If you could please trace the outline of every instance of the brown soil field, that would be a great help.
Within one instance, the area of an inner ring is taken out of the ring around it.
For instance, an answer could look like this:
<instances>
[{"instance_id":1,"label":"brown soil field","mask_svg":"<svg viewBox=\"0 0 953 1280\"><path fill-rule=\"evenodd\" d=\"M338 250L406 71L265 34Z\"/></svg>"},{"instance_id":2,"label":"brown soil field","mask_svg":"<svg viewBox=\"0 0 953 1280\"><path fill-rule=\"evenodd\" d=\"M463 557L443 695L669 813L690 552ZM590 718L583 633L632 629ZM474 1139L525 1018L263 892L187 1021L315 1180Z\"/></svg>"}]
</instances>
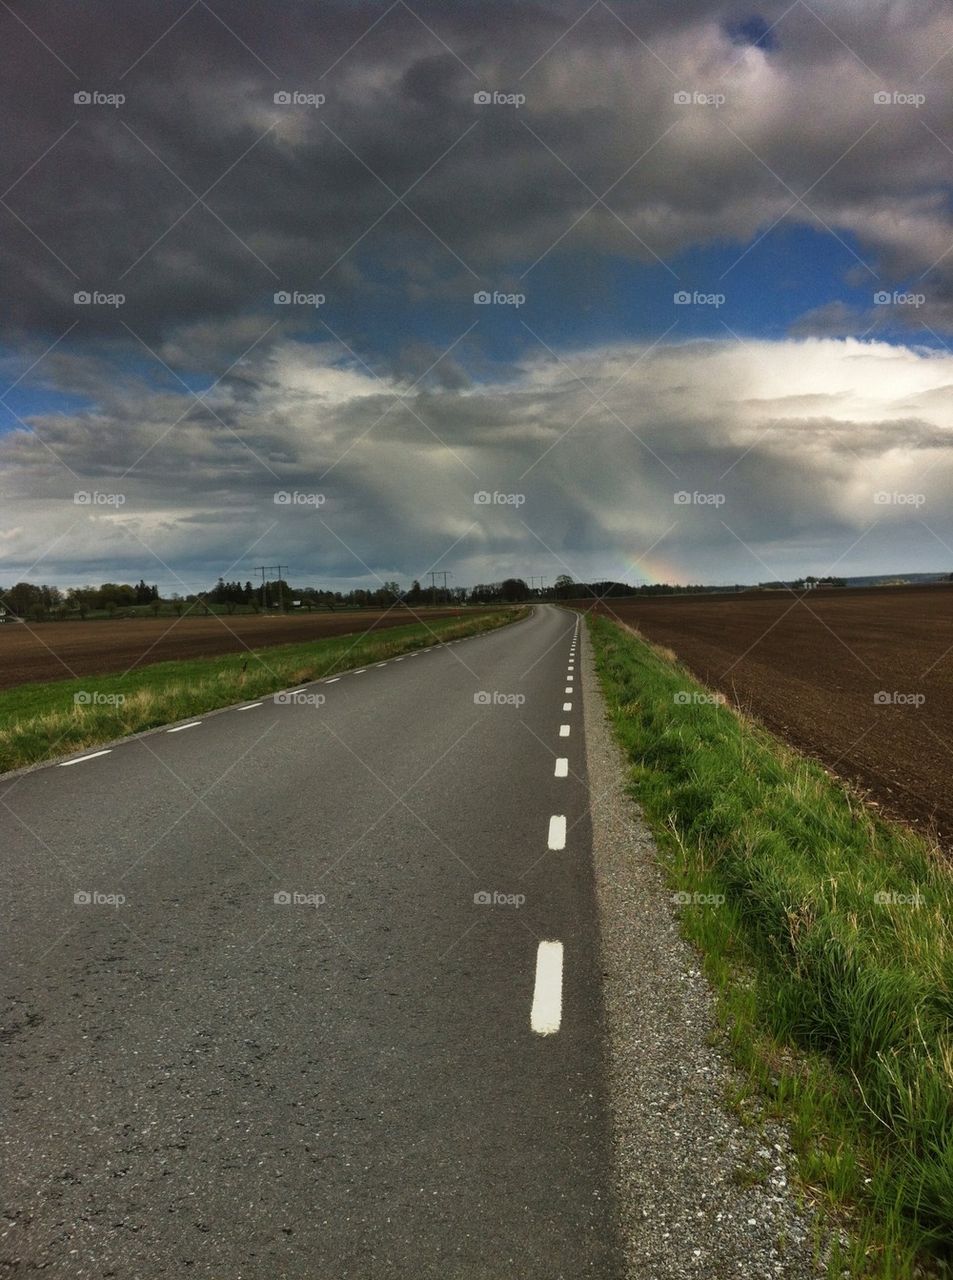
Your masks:
<instances>
[{"instance_id":1,"label":"brown soil field","mask_svg":"<svg viewBox=\"0 0 953 1280\"><path fill-rule=\"evenodd\" d=\"M0 688L9 688L19 684L125 672L138 666L170 660L212 656L280 644L293 643L414 623L418 619L411 610L396 608L390 611L362 610L279 616L244 615L199 617L74 621L0 625ZM462 616L479 610L448 607L415 611L421 620Z\"/></svg>"},{"instance_id":2,"label":"brown soil field","mask_svg":"<svg viewBox=\"0 0 953 1280\"><path fill-rule=\"evenodd\" d=\"M700 679L841 777L860 785L874 804L953 845L953 585L815 591L799 597L783 591L710 596L662 597L605 601L594 609L639 630L648 639L672 650ZM919 705L895 700L895 695L922 699ZM591 600L571 602L580 609L594 608ZM875 698L888 693L889 703Z\"/></svg>"}]
</instances>

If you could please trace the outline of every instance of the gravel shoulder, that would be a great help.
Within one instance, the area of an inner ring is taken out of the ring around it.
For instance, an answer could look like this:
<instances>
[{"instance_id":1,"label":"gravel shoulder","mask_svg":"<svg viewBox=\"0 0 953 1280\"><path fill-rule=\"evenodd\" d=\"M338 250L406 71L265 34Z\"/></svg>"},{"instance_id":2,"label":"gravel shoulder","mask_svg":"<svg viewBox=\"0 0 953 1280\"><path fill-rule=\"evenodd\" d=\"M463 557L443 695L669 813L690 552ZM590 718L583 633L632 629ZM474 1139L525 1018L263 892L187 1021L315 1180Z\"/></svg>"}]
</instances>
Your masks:
<instances>
[{"instance_id":1,"label":"gravel shoulder","mask_svg":"<svg viewBox=\"0 0 953 1280\"><path fill-rule=\"evenodd\" d=\"M801 1280L826 1275L826 1268L814 1258L818 1232L812 1212L800 1203L789 1177L794 1158L781 1125L746 1128L724 1103L733 1080L732 1066L709 1042L715 1026L713 993L700 970L697 954L680 936L675 907L658 863L654 839L637 806L624 792L628 768L607 721L586 627L582 627L581 662L596 885L600 917L616 1183L627 1280L682 1280L686 1277Z\"/></svg>"}]
</instances>

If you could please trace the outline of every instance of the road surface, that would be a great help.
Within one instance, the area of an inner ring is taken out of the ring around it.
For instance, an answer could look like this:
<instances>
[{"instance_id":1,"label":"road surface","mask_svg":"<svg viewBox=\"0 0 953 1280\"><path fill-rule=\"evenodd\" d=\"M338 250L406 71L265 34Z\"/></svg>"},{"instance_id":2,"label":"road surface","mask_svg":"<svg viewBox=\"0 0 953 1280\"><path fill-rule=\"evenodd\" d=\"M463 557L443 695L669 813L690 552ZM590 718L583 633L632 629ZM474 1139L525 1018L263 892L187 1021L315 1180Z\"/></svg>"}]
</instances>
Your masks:
<instances>
[{"instance_id":1,"label":"road surface","mask_svg":"<svg viewBox=\"0 0 953 1280\"><path fill-rule=\"evenodd\" d=\"M577 1280L620 1275L612 1198L598 938L574 616L544 606L515 626L305 686L282 702L269 697L0 781L7 922L4 1090L6 1218L1 1256L10 1273L153 1280L163 1277L496 1280L506 1277Z\"/></svg>"}]
</instances>

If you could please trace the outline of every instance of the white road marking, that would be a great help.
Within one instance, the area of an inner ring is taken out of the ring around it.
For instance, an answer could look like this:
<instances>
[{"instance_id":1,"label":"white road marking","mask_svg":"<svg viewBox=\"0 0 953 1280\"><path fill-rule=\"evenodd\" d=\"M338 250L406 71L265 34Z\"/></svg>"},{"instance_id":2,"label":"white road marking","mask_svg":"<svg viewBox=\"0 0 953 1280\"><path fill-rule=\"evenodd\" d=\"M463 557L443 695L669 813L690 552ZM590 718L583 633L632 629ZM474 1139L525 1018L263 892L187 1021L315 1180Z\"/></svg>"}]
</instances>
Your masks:
<instances>
[{"instance_id":1,"label":"white road marking","mask_svg":"<svg viewBox=\"0 0 953 1280\"><path fill-rule=\"evenodd\" d=\"M328 679L325 683L329 684L334 683L339 681L340 677L333 677L335 678Z\"/></svg>"},{"instance_id":2,"label":"white road marking","mask_svg":"<svg viewBox=\"0 0 953 1280\"><path fill-rule=\"evenodd\" d=\"M103 756L111 753L111 749L107 749L71 760L59 762L59 767L67 767Z\"/></svg>"},{"instance_id":3,"label":"white road marking","mask_svg":"<svg viewBox=\"0 0 953 1280\"><path fill-rule=\"evenodd\" d=\"M383 667L387 665L386 660L385 662L381 662L375 665L379 668Z\"/></svg>"},{"instance_id":4,"label":"white road marking","mask_svg":"<svg viewBox=\"0 0 953 1280\"><path fill-rule=\"evenodd\" d=\"M263 705L262 702L257 702L237 708L240 711L246 711L253 708Z\"/></svg>"},{"instance_id":5,"label":"white road marking","mask_svg":"<svg viewBox=\"0 0 953 1280\"><path fill-rule=\"evenodd\" d=\"M354 671L353 674L362 674L366 672L366 668L362 668Z\"/></svg>"},{"instance_id":6,"label":"white road marking","mask_svg":"<svg viewBox=\"0 0 953 1280\"><path fill-rule=\"evenodd\" d=\"M286 694L294 694L304 692L307 686L303 686L290 690L285 691Z\"/></svg>"},{"instance_id":7,"label":"white road marking","mask_svg":"<svg viewBox=\"0 0 953 1280\"><path fill-rule=\"evenodd\" d=\"M564 702L563 707L563 712L571 712L573 706L572 702Z\"/></svg>"},{"instance_id":8,"label":"white road marking","mask_svg":"<svg viewBox=\"0 0 953 1280\"><path fill-rule=\"evenodd\" d=\"M573 685L567 685L564 689L564 694L570 694L574 692Z\"/></svg>"},{"instance_id":9,"label":"white road marking","mask_svg":"<svg viewBox=\"0 0 953 1280\"><path fill-rule=\"evenodd\" d=\"M531 1029L539 1035L550 1035L559 1031L561 1023L562 1001L563 944L557 941L543 941L538 944L535 976L534 993L531 1014Z\"/></svg>"},{"instance_id":10,"label":"white road marking","mask_svg":"<svg viewBox=\"0 0 953 1280\"><path fill-rule=\"evenodd\" d=\"M555 762L555 768L554 777L568 777L568 758L557 758Z\"/></svg>"},{"instance_id":11,"label":"white road marking","mask_svg":"<svg viewBox=\"0 0 953 1280\"><path fill-rule=\"evenodd\" d=\"M548 849L557 851L565 848L566 840L566 818L562 815L554 815L550 817L548 836Z\"/></svg>"},{"instance_id":12,"label":"white road marking","mask_svg":"<svg viewBox=\"0 0 953 1280\"><path fill-rule=\"evenodd\" d=\"M186 730L191 728L196 727L202 723L201 721L196 721L183 725L166 730L167 733L174 733Z\"/></svg>"},{"instance_id":13,"label":"white road marking","mask_svg":"<svg viewBox=\"0 0 953 1280\"><path fill-rule=\"evenodd\" d=\"M574 675L570 673L571 674L567 674L566 678L567 682L571 684L572 683L574 679Z\"/></svg>"},{"instance_id":14,"label":"white road marking","mask_svg":"<svg viewBox=\"0 0 953 1280\"><path fill-rule=\"evenodd\" d=\"M396 657L393 661L398 662L405 660L403 656L399 656L401 657Z\"/></svg>"},{"instance_id":15,"label":"white road marking","mask_svg":"<svg viewBox=\"0 0 953 1280\"><path fill-rule=\"evenodd\" d=\"M566 724L560 724L559 735L561 737L566 737L570 736L570 725Z\"/></svg>"}]
</instances>

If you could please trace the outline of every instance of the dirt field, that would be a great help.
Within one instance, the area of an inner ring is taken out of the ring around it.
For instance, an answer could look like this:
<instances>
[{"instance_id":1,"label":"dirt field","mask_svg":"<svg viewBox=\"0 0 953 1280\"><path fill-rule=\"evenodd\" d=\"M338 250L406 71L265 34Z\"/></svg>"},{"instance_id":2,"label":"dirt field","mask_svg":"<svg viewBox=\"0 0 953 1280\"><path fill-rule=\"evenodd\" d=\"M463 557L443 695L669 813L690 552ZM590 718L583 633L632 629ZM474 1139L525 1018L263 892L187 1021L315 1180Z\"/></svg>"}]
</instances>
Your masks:
<instances>
[{"instance_id":1,"label":"dirt field","mask_svg":"<svg viewBox=\"0 0 953 1280\"><path fill-rule=\"evenodd\" d=\"M0 624L0 688L9 688L17 684L123 672L141 665L170 660L211 656L277 644L291 643L408 624L418 620L408 609L395 609L389 612L371 610L279 616L235 615L229 617L143 618L134 620ZM422 620L460 616L477 610L451 608L416 611Z\"/></svg>"},{"instance_id":2,"label":"dirt field","mask_svg":"<svg viewBox=\"0 0 953 1280\"><path fill-rule=\"evenodd\" d=\"M800 600L785 592L612 601L596 606L599 612L638 628L648 638L671 649L703 680L840 775L859 783L883 809L927 829L933 824L947 846L953 843L953 586L814 591ZM924 699L921 704L895 701L897 695ZM889 694L891 702L876 701L877 693ZM589 608L593 602L577 601L578 608Z\"/></svg>"}]
</instances>

